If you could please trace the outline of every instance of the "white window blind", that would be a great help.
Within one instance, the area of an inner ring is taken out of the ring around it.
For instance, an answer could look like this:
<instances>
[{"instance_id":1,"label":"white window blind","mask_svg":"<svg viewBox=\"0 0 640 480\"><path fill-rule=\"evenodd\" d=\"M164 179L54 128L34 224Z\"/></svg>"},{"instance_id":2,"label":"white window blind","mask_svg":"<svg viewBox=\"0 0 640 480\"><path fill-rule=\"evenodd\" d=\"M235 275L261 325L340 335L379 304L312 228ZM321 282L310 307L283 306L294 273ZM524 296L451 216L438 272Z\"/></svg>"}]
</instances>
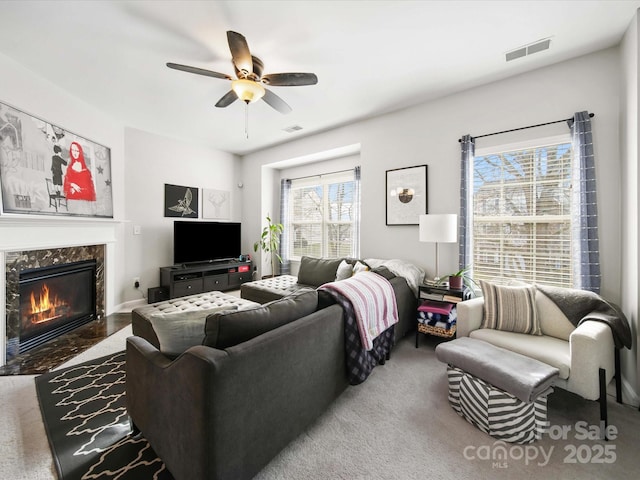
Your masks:
<instances>
[{"instance_id":1,"label":"white window blind","mask_svg":"<svg viewBox=\"0 0 640 480\"><path fill-rule=\"evenodd\" d=\"M357 192L353 170L291 180L289 211L290 224L289 235L290 254L292 259L298 259L304 255L308 256L333 258L354 256L358 239L354 238L356 216L355 205Z\"/></svg>"},{"instance_id":2,"label":"white window blind","mask_svg":"<svg viewBox=\"0 0 640 480\"><path fill-rule=\"evenodd\" d=\"M474 275L476 279L512 278L527 282L566 287L573 286L571 219L571 200L572 156L570 137L549 139L533 145L516 148L477 151L473 161L473 209L472 248Z\"/></svg>"}]
</instances>

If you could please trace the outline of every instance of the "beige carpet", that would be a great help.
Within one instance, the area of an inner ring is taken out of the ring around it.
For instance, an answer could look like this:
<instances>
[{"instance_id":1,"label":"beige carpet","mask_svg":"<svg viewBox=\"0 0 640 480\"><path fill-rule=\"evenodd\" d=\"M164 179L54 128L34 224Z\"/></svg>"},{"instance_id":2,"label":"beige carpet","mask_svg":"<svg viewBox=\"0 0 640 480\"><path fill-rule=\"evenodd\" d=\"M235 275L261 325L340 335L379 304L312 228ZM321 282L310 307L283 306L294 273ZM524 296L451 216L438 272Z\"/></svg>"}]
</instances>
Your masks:
<instances>
[{"instance_id":1,"label":"beige carpet","mask_svg":"<svg viewBox=\"0 0 640 480\"><path fill-rule=\"evenodd\" d=\"M609 422L620 430L618 438L609 442L582 438L582 423L596 429L599 419L599 405L558 389L549 398L549 420L555 431L571 429L564 440L547 436L534 444L521 446L506 443L506 459L502 461L491 459L502 452L495 440L477 429L456 414L448 404L445 366L436 360L434 350L437 341L431 337L416 350L411 336L402 341L393 352L391 360L383 367L377 367L365 383L348 389L315 425L288 447L261 472L257 479L359 479L363 480L422 479L611 479L636 478L640 467L640 414L636 408L616 404L613 398L609 398ZM612 463L595 463L610 459Z\"/></svg>"},{"instance_id":2,"label":"beige carpet","mask_svg":"<svg viewBox=\"0 0 640 480\"><path fill-rule=\"evenodd\" d=\"M560 390L551 395L549 419L555 432L570 429L563 440L546 435L542 440L527 446L506 445L506 450L500 450L493 439L475 428L453 412L446 400L447 390L445 368L434 357L434 340L423 341L419 349L414 348L412 335L398 345L386 365L377 368L365 383L348 389L317 422L273 460L258 476L258 480L287 479L359 479L363 480L446 479L593 479L635 478L640 467L640 413L633 407L616 404L612 397L609 401L610 424L618 428L619 436L609 442L583 437L581 427L597 428L599 414L597 402L588 402ZM34 480L55 478L51 455L41 419L32 376L0 377L1 423L4 434L0 446L0 478ZM127 327L59 368L124 349L125 339L132 331ZM502 451L506 454L505 459L491 459Z\"/></svg>"}]
</instances>

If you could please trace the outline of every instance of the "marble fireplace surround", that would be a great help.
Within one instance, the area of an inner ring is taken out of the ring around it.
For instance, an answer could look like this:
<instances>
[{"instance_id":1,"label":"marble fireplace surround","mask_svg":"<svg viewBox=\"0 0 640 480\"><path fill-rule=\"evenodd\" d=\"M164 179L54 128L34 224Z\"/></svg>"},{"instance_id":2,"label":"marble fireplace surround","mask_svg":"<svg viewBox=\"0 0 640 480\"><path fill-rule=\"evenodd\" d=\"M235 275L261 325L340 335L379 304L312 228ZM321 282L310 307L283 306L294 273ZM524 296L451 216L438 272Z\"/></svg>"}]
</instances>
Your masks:
<instances>
[{"instance_id":1,"label":"marble fireplace surround","mask_svg":"<svg viewBox=\"0 0 640 480\"><path fill-rule=\"evenodd\" d=\"M23 219L8 219L4 216L0 216L0 274L0 350L0 367L6 364L8 351L6 346L15 344L19 318L17 314L19 310L18 299L18 283L20 271L32 268L95 258L97 262L96 309L99 318L113 312L113 276L114 252L118 222L107 220Z\"/></svg>"}]
</instances>

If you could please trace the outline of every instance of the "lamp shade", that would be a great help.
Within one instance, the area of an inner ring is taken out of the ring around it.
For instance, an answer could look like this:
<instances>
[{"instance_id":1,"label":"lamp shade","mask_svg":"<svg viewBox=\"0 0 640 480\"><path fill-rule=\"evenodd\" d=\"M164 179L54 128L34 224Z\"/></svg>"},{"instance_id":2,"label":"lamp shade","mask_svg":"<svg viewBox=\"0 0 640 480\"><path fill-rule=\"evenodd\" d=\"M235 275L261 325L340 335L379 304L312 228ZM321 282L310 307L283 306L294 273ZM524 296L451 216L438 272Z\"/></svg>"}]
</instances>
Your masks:
<instances>
[{"instance_id":1,"label":"lamp shade","mask_svg":"<svg viewBox=\"0 0 640 480\"><path fill-rule=\"evenodd\" d=\"M445 243L454 243L458 241L457 230L457 214L426 214L419 217L419 240L422 242Z\"/></svg>"}]
</instances>

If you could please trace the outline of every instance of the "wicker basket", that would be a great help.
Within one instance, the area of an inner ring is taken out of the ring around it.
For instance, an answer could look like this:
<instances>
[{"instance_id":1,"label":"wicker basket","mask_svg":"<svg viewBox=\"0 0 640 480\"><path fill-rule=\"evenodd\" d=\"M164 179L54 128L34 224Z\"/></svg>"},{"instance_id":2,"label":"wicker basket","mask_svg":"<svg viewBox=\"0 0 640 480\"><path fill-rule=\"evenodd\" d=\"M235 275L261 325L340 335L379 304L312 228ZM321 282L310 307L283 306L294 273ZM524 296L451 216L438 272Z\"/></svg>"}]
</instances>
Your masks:
<instances>
[{"instance_id":1,"label":"wicker basket","mask_svg":"<svg viewBox=\"0 0 640 480\"><path fill-rule=\"evenodd\" d=\"M418 332L447 338L454 337L456 333L456 323L447 329L439 326L432 326L422 323L418 323L418 327L417 325Z\"/></svg>"}]
</instances>

